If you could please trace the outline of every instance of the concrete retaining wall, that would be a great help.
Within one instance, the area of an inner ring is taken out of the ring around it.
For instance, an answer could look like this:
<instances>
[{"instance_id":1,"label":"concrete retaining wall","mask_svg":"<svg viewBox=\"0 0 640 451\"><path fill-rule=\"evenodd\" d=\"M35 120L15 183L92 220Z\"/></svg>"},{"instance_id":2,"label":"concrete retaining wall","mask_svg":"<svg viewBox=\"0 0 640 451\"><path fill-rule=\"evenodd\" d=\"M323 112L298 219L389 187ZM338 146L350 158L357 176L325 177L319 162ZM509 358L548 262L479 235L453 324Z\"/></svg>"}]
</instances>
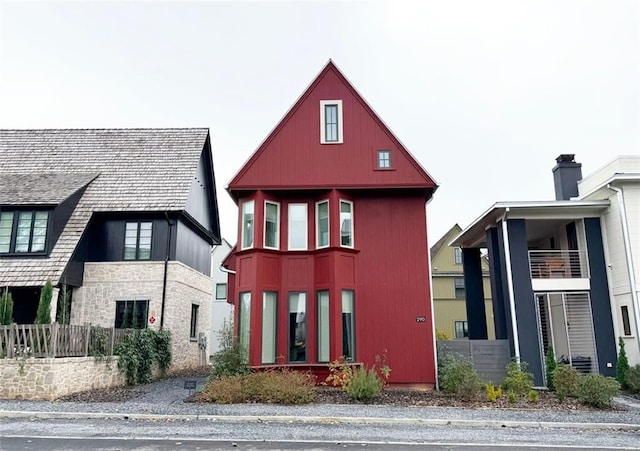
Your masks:
<instances>
[{"instance_id":1,"label":"concrete retaining wall","mask_svg":"<svg viewBox=\"0 0 640 451\"><path fill-rule=\"evenodd\" d=\"M126 384L124 378L117 369L118 357L112 357L110 363L102 362L96 362L94 357L53 358L37 359L33 358L21 359L0 359L0 399L53 400L65 395L92 389L116 386Z\"/></svg>"}]
</instances>

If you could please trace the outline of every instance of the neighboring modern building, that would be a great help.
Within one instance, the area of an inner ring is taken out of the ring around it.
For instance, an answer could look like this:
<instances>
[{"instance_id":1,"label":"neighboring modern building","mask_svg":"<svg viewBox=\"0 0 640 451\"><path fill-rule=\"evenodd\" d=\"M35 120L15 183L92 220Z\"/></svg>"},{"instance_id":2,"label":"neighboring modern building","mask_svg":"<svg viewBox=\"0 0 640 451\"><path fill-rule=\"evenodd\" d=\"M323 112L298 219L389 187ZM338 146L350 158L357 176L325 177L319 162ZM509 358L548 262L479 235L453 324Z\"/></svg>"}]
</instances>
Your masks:
<instances>
[{"instance_id":1,"label":"neighboring modern building","mask_svg":"<svg viewBox=\"0 0 640 451\"><path fill-rule=\"evenodd\" d=\"M228 302L228 289L228 272L222 265L225 259L232 250L232 246L227 240L223 238L220 244L213 247L211 268L214 285L213 303L211 311L211 342L209 346L209 356L212 356L221 349L219 335L222 330L225 321L233 328L233 304Z\"/></svg>"},{"instance_id":2,"label":"neighboring modern building","mask_svg":"<svg viewBox=\"0 0 640 451\"><path fill-rule=\"evenodd\" d=\"M385 125L334 64L330 61L229 184L228 191L239 206L238 243L227 265L236 272L229 280L241 342L248 346L250 366L261 367L282 364L304 369L325 370L328 363L341 357L350 362L374 365L377 355L387 353L392 383L429 385L435 384L434 339L428 260L425 205L438 186Z\"/></svg>"},{"instance_id":3,"label":"neighboring modern building","mask_svg":"<svg viewBox=\"0 0 640 451\"><path fill-rule=\"evenodd\" d=\"M174 365L190 365L202 359L203 352L198 343L199 334L209 335L212 291L210 246L221 242L209 131L205 128L195 129L108 129L0 130L0 286L9 289L14 299L14 320L19 323L33 323L36 313L40 288L50 279L58 292L64 284L70 296L70 319L72 324L88 323L109 327L162 327L172 332ZM54 304L52 319L57 315Z\"/></svg>"},{"instance_id":4,"label":"neighboring modern building","mask_svg":"<svg viewBox=\"0 0 640 451\"><path fill-rule=\"evenodd\" d=\"M468 339L467 305L465 301L466 295L464 275L462 263L462 250L458 247L447 245L463 230L456 223L430 250L432 278L432 290L436 331L451 339ZM482 277L486 320L487 320L488 339L494 339L493 314L490 292L489 271L488 261L485 256L481 259L483 279Z\"/></svg>"},{"instance_id":5,"label":"neighboring modern building","mask_svg":"<svg viewBox=\"0 0 640 451\"><path fill-rule=\"evenodd\" d=\"M544 357L548 347L552 345L558 361L570 363L582 372L615 375L618 336L624 336L631 364L638 363L637 286L632 263L633 256L640 255L638 233L629 227L639 225L638 167L636 158L618 160L582 182L581 167L570 154L559 156L553 171L557 200L534 202L500 202L495 204L455 238L451 244L463 248L465 279L481 279L480 248L488 248L496 339L509 339L512 355L528 363L528 369L533 372L536 385L544 385L545 364ZM483 294L481 289L471 290L467 287L470 339L486 339ZM625 205L631 207L625 214L621 212ZM615 196L620 188L622 199Z\"/></svg>"}]
</instances>

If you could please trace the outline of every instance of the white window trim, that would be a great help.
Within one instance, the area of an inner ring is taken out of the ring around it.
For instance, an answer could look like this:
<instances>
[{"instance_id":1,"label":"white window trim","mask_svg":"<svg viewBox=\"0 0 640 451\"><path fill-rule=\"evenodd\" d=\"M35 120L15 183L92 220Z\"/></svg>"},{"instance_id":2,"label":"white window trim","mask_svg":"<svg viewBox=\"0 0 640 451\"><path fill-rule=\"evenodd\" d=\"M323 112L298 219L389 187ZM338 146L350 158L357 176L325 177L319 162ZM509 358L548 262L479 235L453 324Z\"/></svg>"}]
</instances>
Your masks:
<instances>
[{"instance_id":1,"label":"white window trim","mask_svg":"<svg viewBox=\"0 0 640 451\"><path fill-rule=\"evenodd\" d=\"M254 199L249 201L243 202L241 208L242 208L241 221L241 250L254 248L255 238L255 222L256 217L255 210L255 203ZM253 243L249 246L244 246L245 240L245 211L244 209L246 204L253 204L253 231L252 229L253 236L251 242Z\"/></svg>"},{"instance_id":2,"label":"white window trim","mask_svg":"<svg viewBox=\"0 0 640 451\"><path fill-rule=\"evenodd\" d=\"M288 251L304 251L308 250L308 203L292 203L288 205L288 235L287 239L288 243ZM304 247L298 248L292 247L291 242L291 206L305 206L305 219L304 242Z\"/></svg>"},{"instance_id":3,"label":"white window trim","mask_svg":"<svg viewBox=\"0 0 640 451\"><path fill-rule=\"evenodd\" d=\"M331 224L330 220L329 199L325 199L320 201L316 202L315 207L315 223L316 245L316 249L326 248L330 246L331 242L330 238L331 234L330 235ZM327 203L327 218L328 228L327 232L328 234L327 245L320 245L320 239L319 232L320 234L319 221L319 205L323 203Z\"/></svg>"},{"instance_id":4,"label":"white window trim","mask_svg":"<svg viewBox=\"0 0 640 451\"><path fill-rule=\"evenodd\" d=\"M264 210L263 233L263 244L264 248L269 249L278 250L280 247L280 202L270 201L266 200L264 204ZM276 206L277 213L276 214L276 247L267 246L266 241L267 235L266 237L267 213L267 204L271 204Z\"/></svg>"},{"instance_id":5,"label":"white window trim","mask_svg":"<svg viewBox=\"0 0 640 451\"><path fill-rule=\"evenodd\" d=\"M391 152L390 150L385 149L381 149L377 151L377 169L381 169L385 170L392 169ZM386 154L387 158L386 160L380 158L384 155L382 154ZM386 166L382 166L381 164L384 160L388 165Z\"/></svg>"},{"instance_id":6,"label":"white window trim","mask_svg":"<svg viewBox=\"0 0 640 451\"><path fill-rule=\"evenodd\" d=\"M342 230L341 217L339 221L340 237L340 246L342 247L354 249L355 245L354 222L355 222L354 217L354 211L353 202L345 199L340 199L339 204L339 210L340 216L342 212L341 209L341 205L344 201L344 203L350 204L351 218L350 228L351 238L351 245L349 246L342 244Z\"/></svg>"},{"instance_id":7,"label":"white window trim","mask_svg":"<svg viewBox=\"0 0 640 451\"><path fill-rule=\"evenodd\" d=\"M343 144L343 115L342 100L320 100L320 140L321 144ZM325 118L325 105L337 105L338 137L338 141L326 141Z\"/></svg>"}]
</instances>

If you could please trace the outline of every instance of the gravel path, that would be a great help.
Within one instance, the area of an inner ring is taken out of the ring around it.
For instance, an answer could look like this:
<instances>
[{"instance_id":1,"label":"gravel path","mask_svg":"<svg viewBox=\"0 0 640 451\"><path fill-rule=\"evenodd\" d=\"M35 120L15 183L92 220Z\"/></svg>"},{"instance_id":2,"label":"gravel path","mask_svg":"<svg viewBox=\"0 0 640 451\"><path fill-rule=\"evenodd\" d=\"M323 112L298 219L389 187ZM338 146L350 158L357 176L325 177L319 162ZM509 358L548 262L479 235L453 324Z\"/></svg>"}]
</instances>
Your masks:
<instances>
[{"instance_id":1,"label":"gravel path","mask_svg":"<svg viewBox=\"0 0 640 451\"><path fill-rule=\"evenodd\" d=\"M616 423L640 425L640 402L624 411L549 411L533 409L499 409L483 408L469 409L442 407L400 407L381 405L368 405L316 404L301 406L291 406L256 404L225 405L188 403L183 401L189 396L189 390L184 389L185 378L174 378L156 382L140 387L141 395L126 401L115 403L53 402L37 401L0 400L0 411L47 412L66 412L137 413L163 415L210 415L235 416L349 417L436 419L487 421L505 421L579 423ZM205 378L197 379L199 390L204 384Z\"/></svg>"}]
</instances>

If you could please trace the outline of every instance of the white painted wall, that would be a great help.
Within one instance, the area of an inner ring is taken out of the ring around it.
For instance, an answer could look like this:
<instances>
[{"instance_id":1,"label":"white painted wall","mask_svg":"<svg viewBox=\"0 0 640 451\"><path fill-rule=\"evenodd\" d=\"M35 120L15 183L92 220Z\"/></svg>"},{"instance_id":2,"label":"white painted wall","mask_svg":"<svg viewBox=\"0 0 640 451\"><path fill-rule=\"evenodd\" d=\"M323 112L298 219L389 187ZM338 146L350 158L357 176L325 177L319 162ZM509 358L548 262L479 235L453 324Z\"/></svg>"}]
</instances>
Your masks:
<instances>
[{"instance_id":1,"label":"white painted wall","mask_svg":"<svg viewBox=\"0 0 640 451\"><path fill-rule=\"evenodd\" d=\"M216 286L219 284L227 284L228 278L227 273L220 269L221 264L233 247L223 238L221 244L213 248L211 256L211 276L214 283L213 298L211 314L211 341L208 348L210 357L220 349L218 334L222 327L224 320L232 321L233 315L233 305L227 303L227 299L216 299Z\"/></svg>"}]
</instances>

